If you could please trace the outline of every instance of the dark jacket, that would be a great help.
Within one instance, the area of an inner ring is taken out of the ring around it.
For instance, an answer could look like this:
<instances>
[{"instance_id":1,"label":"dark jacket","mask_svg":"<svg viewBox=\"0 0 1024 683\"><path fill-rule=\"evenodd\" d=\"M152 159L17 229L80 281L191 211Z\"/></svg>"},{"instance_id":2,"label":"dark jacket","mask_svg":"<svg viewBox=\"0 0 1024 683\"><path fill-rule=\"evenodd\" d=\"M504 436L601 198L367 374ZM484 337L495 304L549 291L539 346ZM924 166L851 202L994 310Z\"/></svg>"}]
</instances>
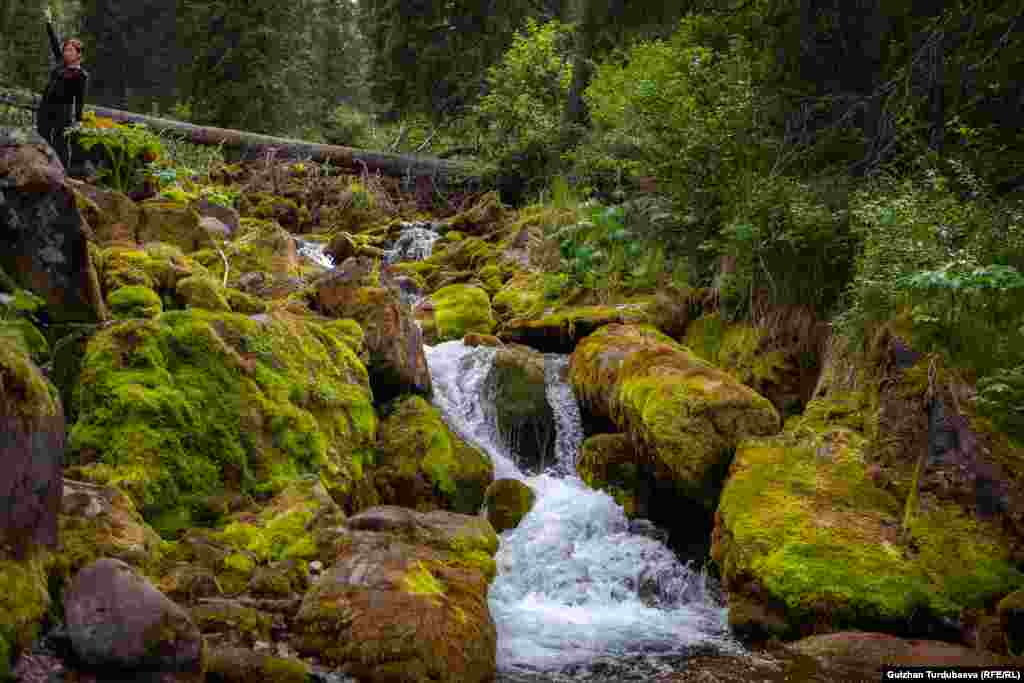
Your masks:
<instances>
[{"instance_id":1,"label":"dark jacket","mask_svg":"<svg viewBox=\"0 0 1024 683\"><path fill-rule=\"evenodd\" d=\"M84 68L68 68L63 65L62 42L58 38L51 23L47 21L47 28L52 52L59 65L50 71L49 81L39 106L38 117L40 129L53 129L64 128L76 122L81 121L89 76Z\"/></svg>"}]
</instances>

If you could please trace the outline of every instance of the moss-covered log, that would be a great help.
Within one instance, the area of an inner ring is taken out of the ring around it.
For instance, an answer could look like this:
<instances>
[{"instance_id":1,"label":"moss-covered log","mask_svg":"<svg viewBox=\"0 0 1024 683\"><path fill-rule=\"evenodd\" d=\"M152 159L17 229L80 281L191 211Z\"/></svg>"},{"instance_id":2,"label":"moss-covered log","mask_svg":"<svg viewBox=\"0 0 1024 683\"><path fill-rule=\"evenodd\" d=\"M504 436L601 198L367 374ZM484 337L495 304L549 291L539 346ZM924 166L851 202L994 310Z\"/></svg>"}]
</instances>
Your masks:
<instances>
[{"instance_id":1,"label":"moss-covered log","mask_svg":"<svg viewBox=\"0 0 1024 683\"><path fill-rule=\"evenodd\" d=\"M241 159L262 159L275 148L275 158L307 158L320 163L326 162L358 171L378 172L391 177L429 177L439 186L449 187L465 184L480 185L482 178L480 169L470 164L427 156L374 151L334 145L318 144L238 130L199 125L98 106L88 106L98 116L125 123L141 123L158 132L168 132L183 136L193 144L214 146L222 144ZM0 89L0 103L23 107L34 107L38 100L38 94Z\"/></svg>"}]
</instances>

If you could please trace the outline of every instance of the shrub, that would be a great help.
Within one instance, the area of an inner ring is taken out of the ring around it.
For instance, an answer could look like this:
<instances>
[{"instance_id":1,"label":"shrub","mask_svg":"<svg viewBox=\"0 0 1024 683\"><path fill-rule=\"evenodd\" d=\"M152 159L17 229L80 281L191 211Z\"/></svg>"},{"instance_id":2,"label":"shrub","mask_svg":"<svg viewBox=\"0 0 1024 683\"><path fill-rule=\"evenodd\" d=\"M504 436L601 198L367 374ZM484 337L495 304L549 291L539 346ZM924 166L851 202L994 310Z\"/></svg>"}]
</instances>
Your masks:
<instances>
[{"instance_id":1,"label":"shrub","mask_svg":"<svg viewBox=\"0 0 1024 683\"><path fill-rule=\"evenodd\" d=\"M73 135L84 150L88 151L99 146L103 151L109 166L101 171L101 181L118 191L127 192L139 176L145 166L159 158L163 153L163 146L159 137L150 131L142 124L121 125L109 119L96 117L94 111L84 113L82 123L68 132Z\"/></svg>"},{"instance_id":2,"label":"shrub","mask_svg":"<svg viewBox=\"0 0 1024 683\"><path fill-rule=\"evenodd\" d=\"M330 144L359 147L363 144L369 132L371 121L368 114L346 104L341 104L334 108L328 115L323 127L323 135L326 141Z\"/></svg>"},{"instance_id":3,"label":"shrub","mask_svg":"<svg viewBox=\"0 0 1024 683\"><path fill-rule=\"evenodd\" d=\"M470 116L480 131L484 155L488 160L496 162L503 174L538 180L537 190L553 173L552 162L558 160L555 151L560 134L562 114L572 76L572 70L569 54L570 29L556 20L541 25L530 19L524 32L517 33L511 46L498 63L489 69L486 81L486 93L474 107Z\"/></svg>"}]
</instances>

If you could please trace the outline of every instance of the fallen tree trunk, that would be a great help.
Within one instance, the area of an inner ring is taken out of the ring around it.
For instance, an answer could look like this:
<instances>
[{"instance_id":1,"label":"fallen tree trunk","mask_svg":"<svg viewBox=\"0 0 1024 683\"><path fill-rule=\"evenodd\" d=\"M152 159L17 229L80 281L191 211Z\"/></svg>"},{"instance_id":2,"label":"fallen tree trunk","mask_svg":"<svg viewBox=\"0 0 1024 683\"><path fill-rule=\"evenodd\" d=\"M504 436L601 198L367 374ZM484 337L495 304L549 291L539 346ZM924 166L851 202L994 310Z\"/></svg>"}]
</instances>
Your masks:
<instances>
[{"instance_id":1,"label":"fallen tree trunk","mask_svg":"<svg viewBox=\"0 0 1024 683\"><path fill-rule=\"evenodd\" d=\"M430 178L438 186L448 188L467 185L478 187L483 183L483 173L480 167L472 164L416 154L402 154L315 143L230 129L198 125L103 107L87 105L86 109L95 112L96 116L109 118L119 122L144 124L155 132L168 132L182 137L193 144L215 146L222 145L231 151L231 160L252 160L264 158L272 153L275 159L307 159L320 163L326 162L357 172L365 171L408 180L411 186L420 177ZM39 99L38 95L4 89L0 94L0 102L22 108L35 106Z\"/></svg>"}]
</instances>

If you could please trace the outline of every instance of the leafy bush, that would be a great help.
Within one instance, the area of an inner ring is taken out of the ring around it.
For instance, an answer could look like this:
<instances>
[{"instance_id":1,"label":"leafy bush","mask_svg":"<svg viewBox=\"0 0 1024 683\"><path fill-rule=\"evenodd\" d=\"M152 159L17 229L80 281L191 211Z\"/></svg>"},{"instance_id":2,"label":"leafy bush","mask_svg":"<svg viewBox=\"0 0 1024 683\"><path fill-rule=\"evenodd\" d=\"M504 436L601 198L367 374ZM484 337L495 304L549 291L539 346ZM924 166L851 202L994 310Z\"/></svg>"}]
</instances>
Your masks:
<instances>
[{"instance_id":1,"label":"leafy bush","mask_svg":"<svg viewBox=\"0 0 1024 683\"><path fill-rule=\"evenodd\" d=\"M163 154L163 146L160 138L149 130L142 124L125 125L116 123L110 119L96 117L94 112L89 111L84 113L82 123L69 131L86 152L98 146L103 150L110 167L101 170L101 181L116 190L126 193L139 176L145 165L157 160Z\"/></svg>"},{"instance_id":2,"label":"leafy bush","mask_svg":"<svg viewBox=\"0 0 1024 683\"><path fill-rule=\"evenodd\" d=\"M996 425L1018 440L1024 442L1024 364L1011 369L1003 369L978 382L978 394L976 398L976 406L981 413L991 418Z\"/></svg>"},{"instance_id":3,"label":"leafy bush","mask_svg":"<svg viewBox=\"0 0 1024 683\"><path fill-rule=\"evenodd\" d=\"M371 123L370 116L366 113L346 104L342 104L334 108L329 114L323 126L322 132L324 137L329 144L341 145L358 147L363 144L369 132Z\"/></svg>"},{"instance_id":4,"label":"leafy bush","mask_svg":"<svg viewBox=\"0 0 1024 683\"><path fill-rule=\"evenodd\" d=\"M571 33L567 26L557 21L540 24L530 19L524 32L517 33L512 44L500 61L489 69L486 81L486 93L474 107L470 116L480 132L483 145L482 152L487 159L498 163L504 173L537 180L541 186L552 173L552 161L557 161L556 148L560 133L562 114L572 77L572 69L569 52Z\"/></svg>"},{"instance_id":5,"label":"leafy bush","mask_svg":"<svg viewBox=\"0 0 1024 683\"><path fill-rule=\"evenodd\" d=\"M595 130L587 143L570 155L583 182L596 186L606 185L610 176L650 175L657 179L658 185L675 200L680 216L690 216L689 225L675 235L681 242L674 247L681 253L696 255L698 246L714 235L722 219L723 210L742 196L742 187L758 184L750 179L767 174L772 161L773 145L758 132L754 79L759 68L750 45L741 39L723 40L709 19L692 17L684 20L670 39L638 43L627 52L599 64L594 79L584 94Z\"/></svg>"}]
</instances>

